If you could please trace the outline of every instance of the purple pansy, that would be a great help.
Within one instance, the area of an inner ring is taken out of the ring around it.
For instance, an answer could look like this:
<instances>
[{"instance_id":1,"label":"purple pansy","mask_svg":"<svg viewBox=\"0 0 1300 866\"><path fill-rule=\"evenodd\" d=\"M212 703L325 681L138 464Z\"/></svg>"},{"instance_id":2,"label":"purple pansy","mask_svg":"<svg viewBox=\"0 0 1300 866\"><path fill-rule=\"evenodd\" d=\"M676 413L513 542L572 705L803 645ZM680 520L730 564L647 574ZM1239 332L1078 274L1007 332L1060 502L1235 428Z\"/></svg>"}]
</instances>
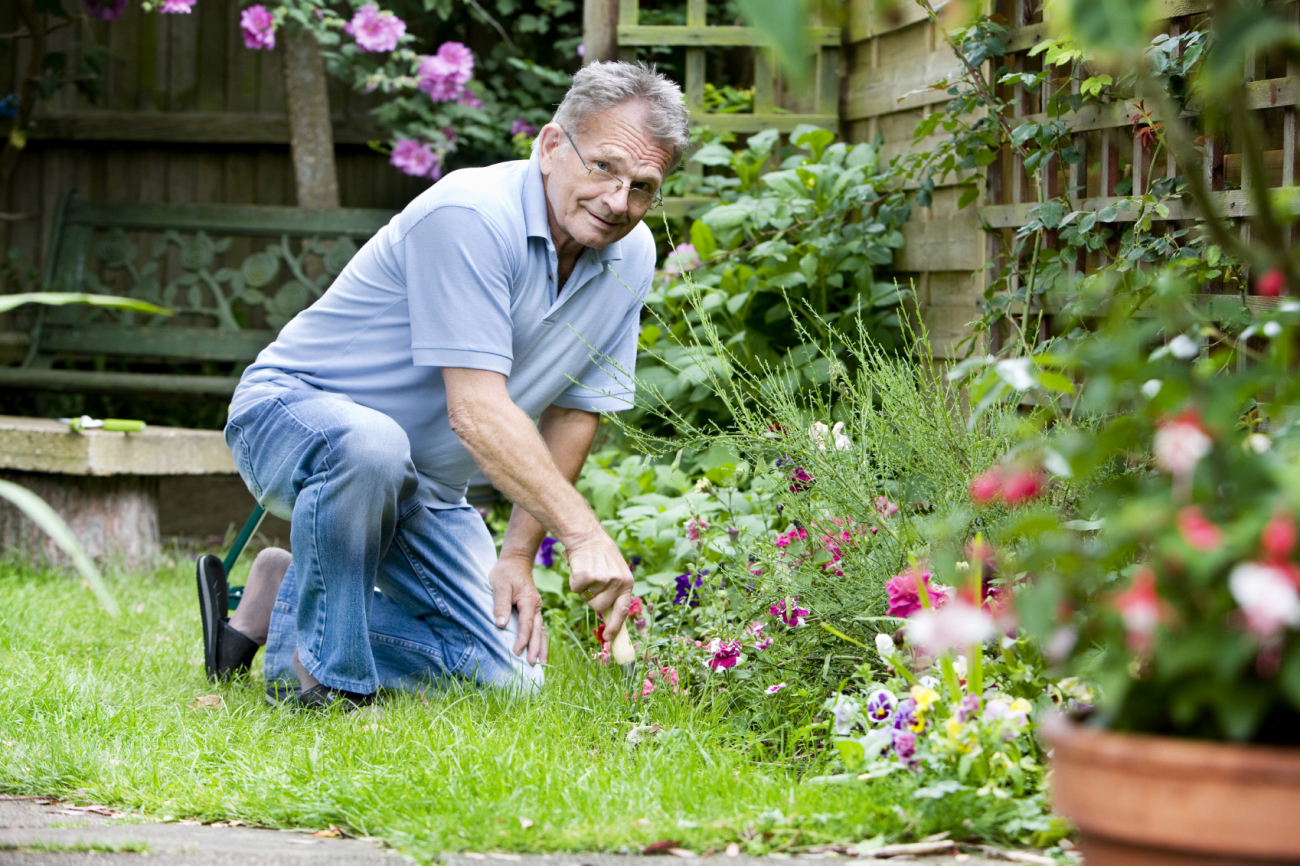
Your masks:
<instances>
[{"instance_id":1,"label":"purple pansy","mask_svg":"<svg viewBox=\"0 0 1300 866\"><path fill-rule=\"evenodd\" d=\"M963 697L959 703L956 716L957 715L958 721L964 723L973 717L979 712L981 705L981 699L979 695L970 694Z\"/></svg>"},{"instance_id":2,"label":"purple pansy","mask_svg":"<svg viewBox=\"0 0 1300 866\"><path fill-rule=\"evenodd\" d=\"M906 766L910 766L915 762L916 740L916 734L910 730L902 729L895 729L893 733L893 746L901 762Z\"/></svg>"},{"instance_id":3,"label":"purple pansy","mask_svg":"<svg viewBox=\"0 0 1300 866\"><path fill-rule=\"evenodd\" d=\"M554 550L557 540L547 535L540 544L534 559L535 564L548 568L553 567L555 557Z\"/></svg>"},{"instance_id":4,"label":"purple pansy","mask_svg":"<svg viewBox=\"0 0 1300 866\"><path fill-rule=\"evenodd\" d=\"M866 706L866 714L871 721L881 723L891 721L898 703L896 696L887 689L878 689L869 695Z\"/></svg>"}]
</instances>

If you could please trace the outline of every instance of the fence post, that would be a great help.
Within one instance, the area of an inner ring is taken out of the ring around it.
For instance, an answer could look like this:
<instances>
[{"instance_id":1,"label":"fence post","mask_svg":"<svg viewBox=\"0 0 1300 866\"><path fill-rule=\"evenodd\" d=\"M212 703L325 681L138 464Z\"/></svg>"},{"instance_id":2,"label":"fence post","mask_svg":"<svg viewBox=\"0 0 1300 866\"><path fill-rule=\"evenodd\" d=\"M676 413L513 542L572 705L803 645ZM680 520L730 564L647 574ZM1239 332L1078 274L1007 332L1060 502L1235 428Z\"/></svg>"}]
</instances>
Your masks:
<instances>
[{"instance_id":1,"label":"fence post","mask_svg":"<svg viewBox=\"0 0 1300 866\"><path fill-rule=\"evenodd\" d=\"M583 64L614 60L618 58L617 44L618 0L585 0L583 20Z\"/></svg>"}]
</instances>

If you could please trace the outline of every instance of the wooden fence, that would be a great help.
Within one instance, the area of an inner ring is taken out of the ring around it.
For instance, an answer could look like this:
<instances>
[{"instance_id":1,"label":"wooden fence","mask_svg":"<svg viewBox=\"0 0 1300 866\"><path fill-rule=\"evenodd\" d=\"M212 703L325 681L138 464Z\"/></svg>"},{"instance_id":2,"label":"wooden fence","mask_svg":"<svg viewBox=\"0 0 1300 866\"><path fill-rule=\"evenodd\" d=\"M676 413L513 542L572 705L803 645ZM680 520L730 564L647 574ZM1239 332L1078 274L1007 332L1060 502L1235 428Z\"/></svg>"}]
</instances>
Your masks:
<instances>
[{"instance_id":1,"label":"wooden fence","mask_svg":"<svg viewBox=\"0 0 1300 866\"><path fill-rule=\"evenodd\" d=\"M75 187L84 198L109 202L180 203L295 204L294 179L289 153L281 52L245 49L240 33L238 0L201 0L190 15L149 15L134 1L116 22L83 22L51 33L48 50L68 53L68 69L75 68L78 43L105 45L111 54L99 98L93 105L69 86L38 108L35 126L0 211L28 215L23 219L0 223L0 251L18 246L26 264L38 264L45 254L55 206L64 190ZM429 182L402 176L364 142L381 137L368 116L371 101L331 80L331 98L342 204L351 207L400 208ZM0 62L0 96L15 90L28 58L29 40L19 40ZM14 4L0 3L0 33L21 30ZM9 122L0 120L0 134L7 135Z\"/></svg>"}]
</instances>

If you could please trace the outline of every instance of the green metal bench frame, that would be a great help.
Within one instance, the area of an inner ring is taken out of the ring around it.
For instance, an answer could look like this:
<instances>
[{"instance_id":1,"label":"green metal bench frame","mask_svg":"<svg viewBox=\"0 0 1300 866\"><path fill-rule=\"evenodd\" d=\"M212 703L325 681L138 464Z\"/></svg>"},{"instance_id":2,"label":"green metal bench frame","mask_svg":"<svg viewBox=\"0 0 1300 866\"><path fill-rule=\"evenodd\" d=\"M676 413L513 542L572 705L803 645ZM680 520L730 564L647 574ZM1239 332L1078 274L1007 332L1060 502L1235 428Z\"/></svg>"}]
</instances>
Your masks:
<instances>
[{"instance_id":1,"label":"green metal bench frame","mask_svg":"<svg viewBox=\"0 0 1300 866\"><path fill-rule=\"evenodd\" d=\"M36 314L26 358L20 367L0 368L0 387L76 392L177 393L192 395L230 395L241 372L276 335L278 328L321 295L358 247L391 219L394 211L371 209L314 210L291 207L236 205L108 204L80 200L71 189L62 195L55 217L44 274L47 285L56 290L127 295L173 308L188 323L175 325L165 317L78 307L43 308ZM60 359L97 357L175 363L210 361L234 362L234 375L219 376L54 369ZM220 267L222 254L231 246L231 236L268 239L267 245L230 267ZM141 265L138 242L130 232L156 235L148 260ZM253 330L242 327L239 320L259 306L268 327ZM162 283L170 262L181 269L180 275ZM103 273L116 272L106 283Z\"/></svg>"}]
</instances>

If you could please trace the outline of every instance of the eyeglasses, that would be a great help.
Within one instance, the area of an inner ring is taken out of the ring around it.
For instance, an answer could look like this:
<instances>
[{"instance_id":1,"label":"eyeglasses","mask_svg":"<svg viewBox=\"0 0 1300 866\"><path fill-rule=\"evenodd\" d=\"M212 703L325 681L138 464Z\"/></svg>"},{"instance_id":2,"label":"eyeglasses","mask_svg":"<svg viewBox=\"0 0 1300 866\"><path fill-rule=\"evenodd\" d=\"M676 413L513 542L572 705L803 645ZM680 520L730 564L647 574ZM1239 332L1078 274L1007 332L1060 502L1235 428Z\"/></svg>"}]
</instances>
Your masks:
<instances>
[{"instance_id":1,"label":"eyeglasses","mask_svg":"<svg viewBox=\"0 0 1300 866\"><path fill-rule=\"evenodd\" d=\"M627 183L605 169L589 166L579 151L572 137L567 131L562 129L565 134L583 166L587 170L589 177L608 192L615 193L622 189ZM629 204L639 209L646 210L663 204L662 189L653 193L646 189L628 186L628 198Z\"/></svg>"}]
</instances>

